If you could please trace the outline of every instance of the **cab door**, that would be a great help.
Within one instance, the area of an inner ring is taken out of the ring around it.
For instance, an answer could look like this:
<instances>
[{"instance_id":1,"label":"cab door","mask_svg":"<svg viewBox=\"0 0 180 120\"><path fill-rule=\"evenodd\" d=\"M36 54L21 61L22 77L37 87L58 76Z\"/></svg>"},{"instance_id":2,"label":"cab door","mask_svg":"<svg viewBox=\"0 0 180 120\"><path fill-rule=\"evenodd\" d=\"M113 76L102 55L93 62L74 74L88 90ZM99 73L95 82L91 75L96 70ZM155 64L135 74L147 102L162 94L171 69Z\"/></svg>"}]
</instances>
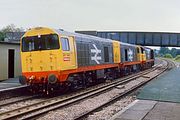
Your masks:
<instances>
[{"instance_id":1,"label":"cab door","mask_svg":"<svg viewBox=\"0 0 180 120\"><path fill-rule=\"evenodd\" d=\"M116 41L113 41L113 49L114 59L114 63L120 63L121 62L120 49L120 42Z\"/></svg>"},{"instance_id":2,"label":"cab door","mask_svg":"<svg viewBox=\"0 0 180 120\"><path fill-rule=\"evenodd\" d=\"M142 61L140 50L140 47L136 47L137 55L137 61Z\"/></svg>"},{"instance_id":3,"label":"cab door","mask_svg":"<svg viewBox=\"0 0 180 120\"><path fill-rule=\"evenodd\" d=\"M61 65L60 69L63 70L75 69L77 68L76 55L75 44L75 40L73 36L60 36L61 48L61 52L62 50L60 57L61 55L60 62L61 60L60 65L61 63L60 67Z\"/></svg>"}]
</instances>

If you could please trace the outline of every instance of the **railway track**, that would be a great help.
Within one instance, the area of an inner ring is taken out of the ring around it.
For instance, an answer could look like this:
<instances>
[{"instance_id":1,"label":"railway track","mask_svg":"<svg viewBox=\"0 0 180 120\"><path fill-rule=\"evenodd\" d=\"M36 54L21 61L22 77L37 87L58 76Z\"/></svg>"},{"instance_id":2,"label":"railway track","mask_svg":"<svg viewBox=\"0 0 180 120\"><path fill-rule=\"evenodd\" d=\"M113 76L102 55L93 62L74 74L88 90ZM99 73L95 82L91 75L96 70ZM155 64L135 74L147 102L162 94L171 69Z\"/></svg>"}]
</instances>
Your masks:
<instances>
[{"instance_id":1,"label":"railway track","mask_svg":"<svg viewBox=\"0 0 180 120\"><path fill-rule=\"evenodd\" d=\"M135 86L130 89L126 91L121 94L120 94L114 98L103 104L95 108L80 115L75 117L74 120L78 120L86 118L88 115L92 114L97 111L104 108L105 107L115 102L116 101L121 99L126 96L130 93L131 93L135 90L139 88L148 82L156 77L158 77L156 76L153 77L146 81L139 84L140 85ZM167 64L164 70L162 70L158 76L160 75L161 74L166 71L172 69L174 66L175 68L175 66L174 62L164 59L167 63Z\"/></svg>"},{"instance_id":2,"label":"railway track","mask_svg":"<svg viewBox=\"0 0 180 120\"><path fill-rule=\"evenodd\" d=\"M71 95L56 97L45 100L26 106L19 108L14 109L9 111L3 112L0 113L0 119L29 119L36 118L50 111L67 106L78 102L90 97L97 95L114 88L115 87L129 82L139 77L147 77L148 79L148 76L144 76L147 74L158 69L161 70L161 73L168 69L169 64L168 61L166 66L161 66L155 65L157 66L153 68L130 76L119 79L110 83L105 83L105 84L90 88L90 89L79 91L81 92L74 93ZM115 99L119 99L120 97L124 96L135 89L137 89L138 86L133 88L132 89L125 92L115 98ZM83 113L81 116L77 116L76 119L79 119L85 116L86 116L96 110L95 108L94 110L87 112L83 115ZM109 103L105 103L107 104L101 105L102 107ZM141 87L144 83L145 85L145 82L141 84Z\"/></svg>"},{"instance_id":3,"label":"railway track","mask_svg":"<svg viewBox=\"0 0 180 120\"><path fill-rule=\"evenodd\" d=\"M18 86L20 87L16 87L5 89L0 90L0 97L1 95L0 100L2 100L14 97L23 95L27 95L28 94L27 87L29 86Z\"/></svg>"},{"instance_id":4,"label":"railway track","mask_svg":"<svg viewBox=\"0 0 180 120\"><path fill-rule=\"evenodd\" d=\"M0 108L5 107L3 106L7 106L13 104L17 104L17 103L29 100L36 98L38 96L26 96L22 97L23 96L19 97L11 98L7 100L6 101L6 102L1 103L0 101Z\"/></svg>"}]
</instances>

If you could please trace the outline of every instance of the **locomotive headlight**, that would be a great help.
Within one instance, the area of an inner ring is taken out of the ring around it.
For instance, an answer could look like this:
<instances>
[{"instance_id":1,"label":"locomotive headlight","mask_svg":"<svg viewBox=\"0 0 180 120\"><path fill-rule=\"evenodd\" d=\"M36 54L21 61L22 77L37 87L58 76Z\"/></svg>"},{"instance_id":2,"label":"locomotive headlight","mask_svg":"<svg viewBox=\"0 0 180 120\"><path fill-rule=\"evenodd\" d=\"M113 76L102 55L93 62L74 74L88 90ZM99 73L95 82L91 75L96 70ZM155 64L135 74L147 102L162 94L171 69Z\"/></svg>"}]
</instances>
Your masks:
<instances>
[{"instance_id":1,"label":"locomotive headlight","mask_svg":"<svg viewBox=\"0 0 180 120\"><path fill-rule=\"evenodd\" d=\"M31 80L35 79L35 76L31 76L30 75L29 80Z\"/></svg>"},{"instance_id":2,"label":"locomotive headlight","mask_svg":"<svg viewBox=\"0 0 180 120\"><path fill-rule=\"evenodd\" d=\"M57 82L57 78L54 74L50 74L48 77L48 83L49 83L53 84Z\"/></svg>"},{"instance_id":3,"label":"locomotive headlight","mask_svg":"<svg viewBox=\"0 0 180 120\"><path fill-rule=\"evenodd\" d=\"M19 76L19 83L23 85L27 84L26 83L26 77L24 76Z\"/></svg>"}]
</instances>

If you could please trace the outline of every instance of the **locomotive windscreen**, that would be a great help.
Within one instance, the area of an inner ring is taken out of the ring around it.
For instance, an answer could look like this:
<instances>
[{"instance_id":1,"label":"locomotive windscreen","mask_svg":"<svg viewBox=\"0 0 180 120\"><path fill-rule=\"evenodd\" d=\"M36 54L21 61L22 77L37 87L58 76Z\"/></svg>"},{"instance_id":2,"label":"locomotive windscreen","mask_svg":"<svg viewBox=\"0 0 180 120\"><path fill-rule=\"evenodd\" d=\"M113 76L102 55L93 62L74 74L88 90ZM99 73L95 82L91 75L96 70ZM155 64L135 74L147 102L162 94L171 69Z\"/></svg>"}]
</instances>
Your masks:
<instances>
[{"instance_id":1,"label":"locomotive windscreen","mask_svg":"<svg viewBox=\"0 0 180 120\"><path fill-rule=\"evenodd\" d=\"M22 38L22 52L34 51L47 50L59 49L60 45L59 44L59 40L58 35L54 34L50 34L48 35L44 35L34 36L26 37Z\"/></svg>"}]
</instances>

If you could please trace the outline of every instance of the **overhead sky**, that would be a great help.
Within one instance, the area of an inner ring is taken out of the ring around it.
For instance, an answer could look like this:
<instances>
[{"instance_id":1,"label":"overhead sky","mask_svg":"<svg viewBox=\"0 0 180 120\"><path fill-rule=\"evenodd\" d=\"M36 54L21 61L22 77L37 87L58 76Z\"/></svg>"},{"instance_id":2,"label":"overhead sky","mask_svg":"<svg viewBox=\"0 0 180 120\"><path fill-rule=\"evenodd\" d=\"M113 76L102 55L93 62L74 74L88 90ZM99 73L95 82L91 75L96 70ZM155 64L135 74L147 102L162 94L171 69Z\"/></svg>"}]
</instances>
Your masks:
<instances>
[{"instance_id":1,"label":"overhead sky","mask_svg":"<svg viewBox=\"0 0 180 120\"><path fill-rule=\"evenodd\" d=\"M55 28L61 28L69 31L80 30L116 30L139 31L161 31L180 32L180 0L0 0L0 28L10 24L14 24L18 27L28 28L32 27L41 26L45 26Z\"/></svg>"}]
</instances>

